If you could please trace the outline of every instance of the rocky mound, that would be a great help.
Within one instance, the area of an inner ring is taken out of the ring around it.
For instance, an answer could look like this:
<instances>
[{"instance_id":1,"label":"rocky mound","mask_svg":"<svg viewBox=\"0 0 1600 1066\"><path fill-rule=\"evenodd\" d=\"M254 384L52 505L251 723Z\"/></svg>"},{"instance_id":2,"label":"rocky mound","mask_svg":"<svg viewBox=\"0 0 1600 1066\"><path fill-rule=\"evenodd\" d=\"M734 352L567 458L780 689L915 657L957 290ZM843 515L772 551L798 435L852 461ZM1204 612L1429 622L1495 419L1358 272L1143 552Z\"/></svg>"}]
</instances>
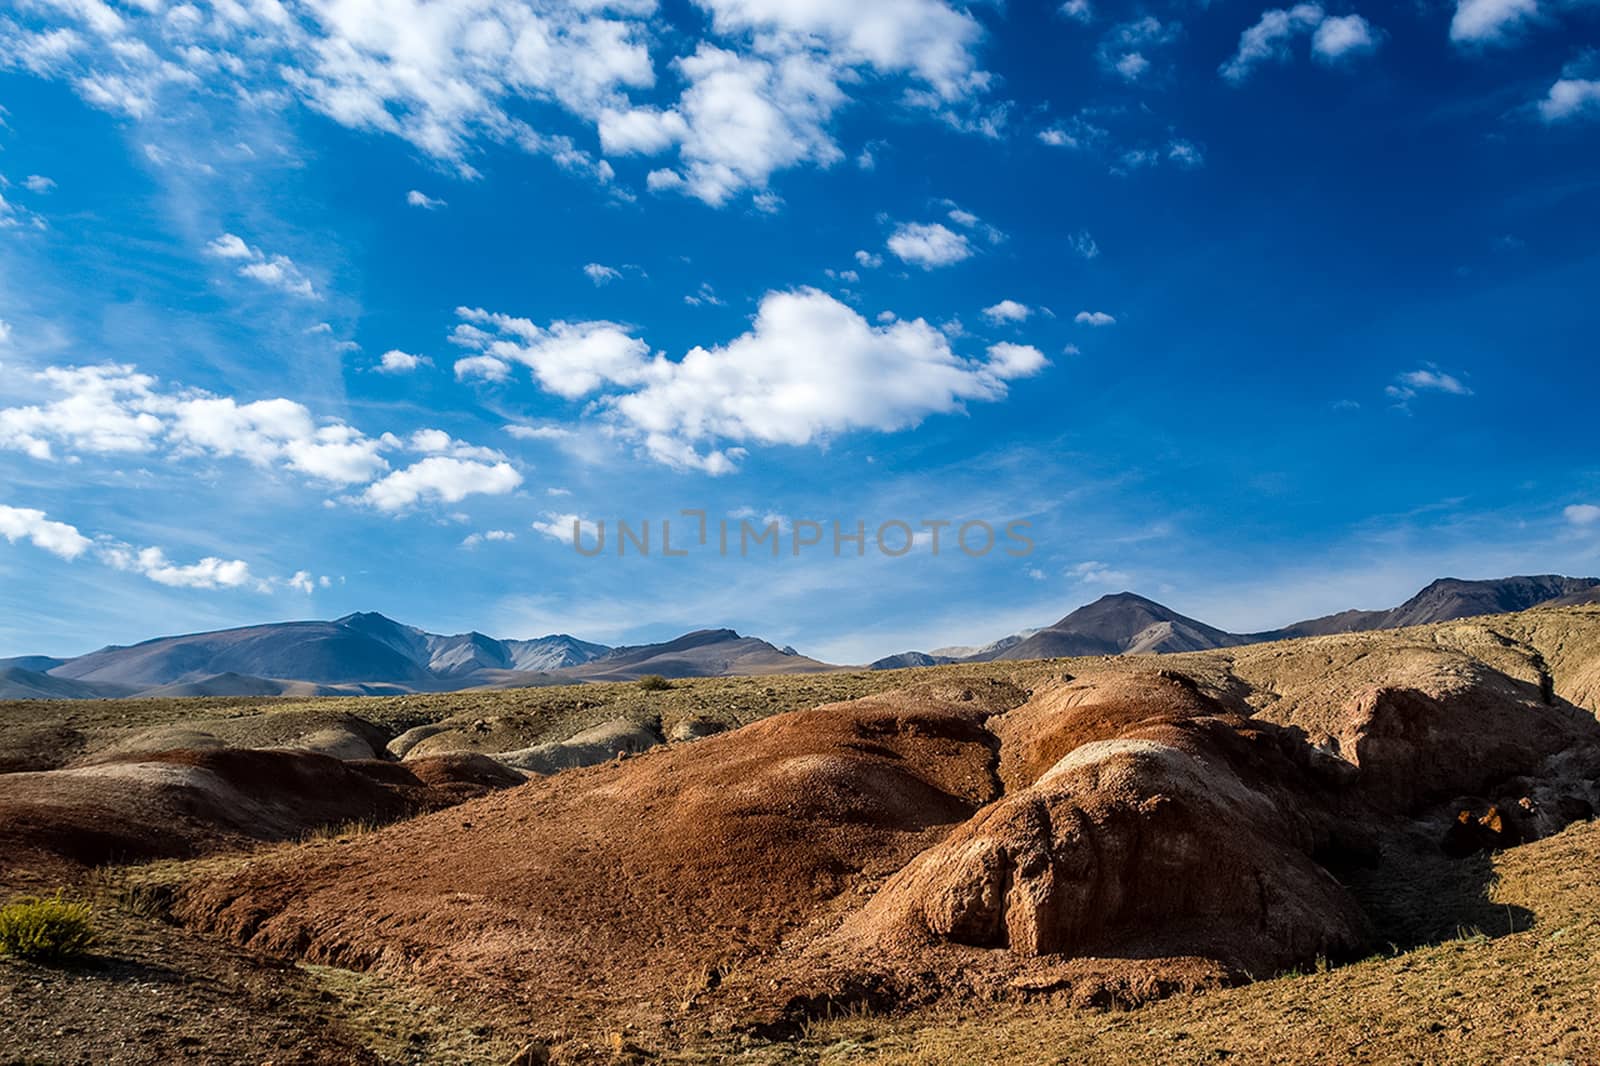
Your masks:
<instances>
[{"instance_id":1,"label":"rocky mound","mask_svg":"<svg viewBox=\"0 0 1600 1066\"><path fill-rule=\"evenodd\" d=\"M906 867L845 928L845 934L902 954L913 954L930 940L1008 950L1014 955L1106 955L1147 958L1199 955L1260 976L1315 956L1346 956L1362 947L1368 927L1353 899L1314 856L1352 853L1363 838L1341 817L1352 774L1284 729L1234 714L1182 676L1165 673L1071 684L1041 694L997 722L1007 795Z\"/></svg>"},{"instance_id":2,"label":"rocky mound","mask_svg":"<svg viewBox=\"0 0 1600 1066\"><path fill-rule=\"evenodd\" d=\"M385 823L458 801L463 785L486 791L481 774L428 767L427 780L396 764L345 762L309 751L214 749L161 751L74 769L0 774L0 868L56 859L86 865L192 856L261 842L296 839L316 828L344 823Z\"/></svg>"},{"instance_id":3,"label":"rocky mound","mask_svg":"<svg viewBox=\"0 0 1600 1066\"><path fill-rule=\"evenodd\" d=\"M187 889L179 909L185 919L256 947L341 965L406 967L436 980L472 980L528 1003L625 1005L686 989L729 962L775 952L785 936L856 900L856 887L898 869L997 794L993 739L981 722L1024 698L1010 685L992 684L887 695L768 718L730 734L655 749L642 756L550 777L359 839L348 846L260 860L239 873Z\"/></svg>"}]
</instances>

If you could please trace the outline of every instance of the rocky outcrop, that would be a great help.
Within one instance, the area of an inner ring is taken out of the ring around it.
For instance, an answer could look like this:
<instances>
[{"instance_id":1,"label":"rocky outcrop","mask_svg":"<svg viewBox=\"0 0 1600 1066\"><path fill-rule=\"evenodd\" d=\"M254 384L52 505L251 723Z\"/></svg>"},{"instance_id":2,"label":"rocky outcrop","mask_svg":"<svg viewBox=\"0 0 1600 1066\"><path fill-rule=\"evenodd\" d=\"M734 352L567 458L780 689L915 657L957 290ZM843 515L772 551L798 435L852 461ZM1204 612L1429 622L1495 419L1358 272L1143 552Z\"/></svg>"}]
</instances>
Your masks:
<instances>
[{"instance_id":1,"label":"rocky outcrop","mask_svg":"<svg viewBox=\"0 0 1600 1066\"><path fill-rule=\"evenodd\" d=\"M1363 913L1316 856L1359 851L1365 833L1341 821L1350 776L1287 730L1237 716L1181 678L1169 675L1117 679L1099 688L1077 684L1045 692L996 724L1008 793L897 874L844 929L845 936L895 951L935 940L1010 951L1014 955L1207 956L1259 975L1316 957L1356 952L1367 934Z\"/></svg>"}]
</instances>

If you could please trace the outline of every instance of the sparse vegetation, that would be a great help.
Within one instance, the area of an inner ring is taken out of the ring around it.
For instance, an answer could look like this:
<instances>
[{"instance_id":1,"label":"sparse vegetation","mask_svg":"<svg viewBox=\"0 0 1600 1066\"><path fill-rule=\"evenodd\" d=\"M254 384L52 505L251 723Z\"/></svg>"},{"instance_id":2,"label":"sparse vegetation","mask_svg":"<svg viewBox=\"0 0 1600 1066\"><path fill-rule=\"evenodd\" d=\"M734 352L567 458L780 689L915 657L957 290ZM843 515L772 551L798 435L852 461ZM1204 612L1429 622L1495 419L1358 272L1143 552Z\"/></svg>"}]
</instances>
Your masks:
<instances>
[{"instance_id":1,"label":"sparse vegetation","mask_svg":"<svg viewBox=\"0 0 1600 1066\"><path fill-rule=\"evenodd\" d=\"M61 891L50 897L22 897L0 908L0 953L34 961L49 962L69 961L86 954L94 939L92 910L87 904L66 899Z\"/></svg>"},{"instance_id":2,"label":"sparse vegetation","mask_svg":"<svg viewBox=\"0 0 1600 1066\"><path fill-rule=\"evenodd\" d=\"M638 688L643 691L649 692L669 690L674 687L667 679L660 675L650 674L639 678L636 683Z\"/></svg>"}]
</instances>

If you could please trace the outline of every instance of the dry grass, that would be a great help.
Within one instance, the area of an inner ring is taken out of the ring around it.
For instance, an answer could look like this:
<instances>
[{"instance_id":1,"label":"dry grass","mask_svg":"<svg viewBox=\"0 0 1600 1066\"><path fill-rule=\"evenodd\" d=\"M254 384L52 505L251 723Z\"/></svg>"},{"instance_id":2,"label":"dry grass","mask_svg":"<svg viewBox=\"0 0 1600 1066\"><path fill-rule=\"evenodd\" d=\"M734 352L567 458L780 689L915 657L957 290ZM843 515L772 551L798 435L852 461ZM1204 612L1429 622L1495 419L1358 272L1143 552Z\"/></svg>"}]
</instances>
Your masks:
<instances>
[{"instance_id":1,"label":"dry grass","mask_svg":"<svg viewBox=\"0 0 1600 1066\"><path fill-rule=\"evenodd\" d=\"M847 671L816 674L675 680L666 689L648 689L633 681L386 697L253 697L63 701L0 701L0 751L22 760L31 752L36 765L15 768L43 769L90 756L134 732L158 726L180 725L221 735L231 744L246 747L281 741L286 720L294 721L294 732L308 732L343 715L355 715L394 736L416 726L446 722L470 733L478 721L494 722L494 732L484 738L511 749L565 738L613 719L659 724L666 731L682 719L703 717L732 729L771 715L864 696L922 680L997 677L1029 683L1050 667L1038 662L1015 664L977 664L895 671Z\"/></svg>"}]
</instances>

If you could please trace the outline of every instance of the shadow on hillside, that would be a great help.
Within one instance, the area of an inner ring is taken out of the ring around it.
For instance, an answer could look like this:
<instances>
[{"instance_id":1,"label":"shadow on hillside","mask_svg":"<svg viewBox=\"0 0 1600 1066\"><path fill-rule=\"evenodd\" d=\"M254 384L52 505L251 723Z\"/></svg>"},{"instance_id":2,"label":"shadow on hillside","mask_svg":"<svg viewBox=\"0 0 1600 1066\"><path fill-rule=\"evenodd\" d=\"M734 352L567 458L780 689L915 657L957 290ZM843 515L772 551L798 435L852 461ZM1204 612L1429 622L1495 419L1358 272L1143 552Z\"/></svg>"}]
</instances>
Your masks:
<instances>
[{"instance_id":1,"label":"shadow on hillside","mask_svg":"<svg viewBox=\"0 0 1600 1066\"><path fill-rule=\"evenodd\" d=\"M1381 862L1371 868L1347 871L1342 879L1358 900L1374 924L1376 944L1401 950L1477 935L1495 938L1530 929L1534 923L1535 913L1523 907L1494 902L1492 895L1496 879L1492 852L1480 852L1464 858L1447 858L1432 841L1408 840L1386 844Z\"/></svg>"}]
</instances>

